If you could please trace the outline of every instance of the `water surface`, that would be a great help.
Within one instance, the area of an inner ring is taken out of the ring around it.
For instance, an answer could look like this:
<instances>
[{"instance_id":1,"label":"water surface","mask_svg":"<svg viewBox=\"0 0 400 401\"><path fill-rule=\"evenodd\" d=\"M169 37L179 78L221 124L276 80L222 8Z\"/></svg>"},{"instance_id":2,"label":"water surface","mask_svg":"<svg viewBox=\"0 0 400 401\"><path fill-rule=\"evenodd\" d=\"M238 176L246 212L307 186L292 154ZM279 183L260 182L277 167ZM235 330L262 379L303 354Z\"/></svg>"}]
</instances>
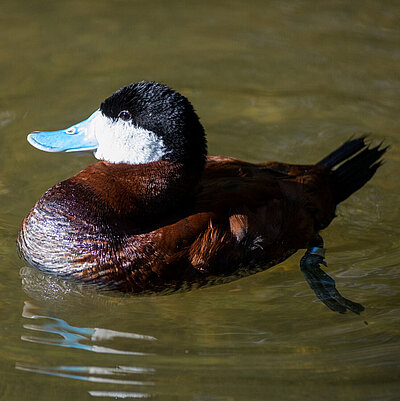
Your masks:
<instances>
[{"instance_id":1,"label":"water surface","mask_svg":"<svg viewBox=\"0 0 400 401\"><path fill-rule=\"evenodd\" d=\"M305 1L251 1L154 2L118 0L48 2L41 0L3 0L0 9L0 302L0 398L6 400L76 400L113 398L205 401L270 400L397 400L400 389L400 297L399 235L400 99L400 9L398 1L309 2ZM385 163L371 182L339 207L338 217L323 234L327 249L328 270L344 295L367 306L362 316L335 314L317 301L298 269L301 252L271 270L225 285L167 296L141 297L109 296L44 277L20 259L14 243L23 217L47 188L81 170L94 161L91 155L43 153L28 146L26 134L36 129L48 130L66 127L89 116L107 96L123 85L143 79L164 82L190 98L207 130L210 154L230 155L251 161L278 160L302 163L316 162L355 133L371 133L371 137L392 144Z\"/></svg>"}]
</instances>

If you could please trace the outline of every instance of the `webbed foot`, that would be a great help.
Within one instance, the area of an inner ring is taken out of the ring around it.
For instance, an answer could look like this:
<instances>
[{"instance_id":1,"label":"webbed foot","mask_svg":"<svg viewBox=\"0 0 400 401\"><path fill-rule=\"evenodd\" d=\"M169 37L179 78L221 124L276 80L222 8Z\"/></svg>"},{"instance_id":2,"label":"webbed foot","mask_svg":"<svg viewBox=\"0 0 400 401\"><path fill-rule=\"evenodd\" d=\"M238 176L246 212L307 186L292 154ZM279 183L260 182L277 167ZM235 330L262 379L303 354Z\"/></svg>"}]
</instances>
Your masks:
<instances>
[{"instance_id":1,"label":"webbed foot","mask_svg":"<svg viewBox=\"0 0 400 401\"><path fill-rule=\"evenodd\" d=\"M336 312L344 313L349 310L359 315L365 308L360 304L349 300L340 295L335 286L335 281L326 273L320 268L320 264L327 266L326 262L324 260L325 251L323 247L323 243L321 237L318 236L318 246L310 248L305 253L300 262L300 268L308 283L317 296L327 307Z\"/></svg>"}]
</instances>

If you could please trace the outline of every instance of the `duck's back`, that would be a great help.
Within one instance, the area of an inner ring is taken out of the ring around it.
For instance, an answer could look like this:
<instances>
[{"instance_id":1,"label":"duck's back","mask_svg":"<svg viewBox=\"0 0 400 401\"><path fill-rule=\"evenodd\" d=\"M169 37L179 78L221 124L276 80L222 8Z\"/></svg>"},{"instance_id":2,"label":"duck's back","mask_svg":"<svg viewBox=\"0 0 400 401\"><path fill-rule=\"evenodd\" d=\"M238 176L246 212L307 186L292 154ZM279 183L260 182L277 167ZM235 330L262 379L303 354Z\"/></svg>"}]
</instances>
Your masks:
<instances>
[{"instance_id":1,"label":"duck's back","mask_svg":"<svg viewBox=\"0 0 400 401\"><path fill-rule=\"evenodd\" d=\"M309 240L321 229L328 225L334 217L335 208L330 183L330 170L317 166L302 166L273 162L257 164L252 164L229 158L209 157L201 184L201 190L196 199L196 212L213 211L214 215L210 217L211 223L191 247L192 263L202 265L202 269L213 272L213 266L217 274L233 274L239 265L251 267L264 269L281 261L300 248L306 247ZM215 238L219 236L220 252L211 251L217 242ZM209 237L215 240L208 242L209 251L206 244ZM219 256L219 263L212 263Z\"/></svg>"}]
</instances>

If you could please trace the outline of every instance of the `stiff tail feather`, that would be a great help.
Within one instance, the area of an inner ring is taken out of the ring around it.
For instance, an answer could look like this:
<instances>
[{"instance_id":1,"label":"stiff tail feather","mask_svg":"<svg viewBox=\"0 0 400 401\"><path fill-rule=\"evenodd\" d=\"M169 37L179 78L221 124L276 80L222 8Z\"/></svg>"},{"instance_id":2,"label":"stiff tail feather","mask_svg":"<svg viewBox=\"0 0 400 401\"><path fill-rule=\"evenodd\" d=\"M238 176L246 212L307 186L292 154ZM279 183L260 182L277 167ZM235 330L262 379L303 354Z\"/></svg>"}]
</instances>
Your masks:
<instances>
[{"instance_id":1,"label":"stiff tail feather","mask_svg":"<svg viewBox=\"0 0 400 401\"><path fill-rule=\"evenodd\" d=\"M320 161L316 165L324 166L332 170L335 201L339 203L348 198L353 193L359 189L370 180L377 170L382 164L382 157L389 147L382 147L382 143L375 147L370 148L365 142L366 136L355 139L349 140L337 149Z\"/></svg>"}]
</instances>

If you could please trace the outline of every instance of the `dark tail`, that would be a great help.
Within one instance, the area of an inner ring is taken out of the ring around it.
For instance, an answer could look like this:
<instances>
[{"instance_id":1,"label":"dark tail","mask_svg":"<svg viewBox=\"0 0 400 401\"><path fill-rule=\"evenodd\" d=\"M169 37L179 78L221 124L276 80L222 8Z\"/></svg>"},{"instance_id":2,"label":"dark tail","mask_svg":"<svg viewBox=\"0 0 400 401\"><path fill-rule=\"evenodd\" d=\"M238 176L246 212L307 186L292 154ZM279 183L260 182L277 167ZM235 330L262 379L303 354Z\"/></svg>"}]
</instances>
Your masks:
<instances>
[{"instance_id":1,"label":"dark tail","mask_svg":"<svg viewBox=\"0 0 400 401\"><path fill-rule=\"evenodd\" d=\"M354 139L346 142L336 150L316 164L332 169L335 200L337 204L348 198L353 193L359 189L370 180L382 163L381 157L389 147L382 147L382 143L375 147L371 148L365 144L366 137Z\"/></svg>"}]
</instances>

